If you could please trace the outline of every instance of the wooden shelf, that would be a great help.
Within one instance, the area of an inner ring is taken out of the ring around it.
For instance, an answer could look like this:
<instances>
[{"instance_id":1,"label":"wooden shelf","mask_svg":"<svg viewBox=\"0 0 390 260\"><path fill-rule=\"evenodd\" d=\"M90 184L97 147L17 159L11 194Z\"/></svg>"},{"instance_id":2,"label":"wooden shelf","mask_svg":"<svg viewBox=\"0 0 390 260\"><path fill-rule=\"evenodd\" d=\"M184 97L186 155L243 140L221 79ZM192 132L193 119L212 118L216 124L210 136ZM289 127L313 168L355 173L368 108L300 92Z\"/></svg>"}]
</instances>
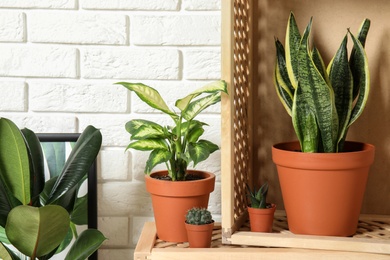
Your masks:
<instances>
[{"instance_id":1,"label":"wooden shelf","mask_svg":"<svg viewBox=\"0 0 390 260\"><path fill-rule=\"evenodd\" d=\"M302 260L309 259L352 259L356 260L363 259L377 260L382 259L389 259L390 256L385 254L378 254L363 252L353 252L329 250L316 250L306 249L265 247L245 245L232 245L222 244L221 224L216 223L213 233L212 243L211 248L189 248L187 243L175 243L163 241L158 239L156 234L156 230L154 222L146 222L135 250L134 259L139 260L149 259L158 260L179 260L190 259L198 260L219 259L223 260L228 259L257 259L260 255L262 259L298 259ZM311 235L309 241L327 244L331 244L330 242L319 238L314 239ZM284 224L274 226L276 229L274 233L268 235L274 236L281 232L276 230L283 229ZM253 232L239 231L237 234L237 240L241 232L251 233L251 236L242 236L247 239L258 234ZM384 250L388 250L390 246L389 241L383 240L385 245ZM242 230L248 229L246 225L243 225ZM279 218L276 218L276 222L282 223ZM388 225L386 232L390 232ZM375 243L370 245L375 247ZM250 241L245 242L250 244Z\"/></svg>"}]
</instances>

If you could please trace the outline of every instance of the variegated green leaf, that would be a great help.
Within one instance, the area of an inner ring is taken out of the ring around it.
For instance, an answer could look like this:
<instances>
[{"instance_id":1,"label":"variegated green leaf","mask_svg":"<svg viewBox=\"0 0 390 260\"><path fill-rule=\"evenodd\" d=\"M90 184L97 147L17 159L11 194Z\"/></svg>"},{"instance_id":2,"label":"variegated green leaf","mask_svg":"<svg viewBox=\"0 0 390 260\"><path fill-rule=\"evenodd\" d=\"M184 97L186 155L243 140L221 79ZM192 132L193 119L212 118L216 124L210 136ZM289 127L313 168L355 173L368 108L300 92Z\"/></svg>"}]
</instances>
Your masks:
<instances>
[{"instance_id":1,"label":"variegated green leaf","mask_svg":"<svg viewBox=\"0 0 390 260\"><path fill-rule=\"evenodd\" d=\"M219 149L219 147L215 144L209 141L205 140L200 140L196 143L192 143L188 145L188 150L190 157L193 162L194 166L195 166L200 162L206 160L209 156L212 153Z\"/></svg>"},{"instance_id":2,"label":"variegated green leaf","mask_svg":"<svg viewBox=\"0 0 390 260\"><path fill-rule=\"evenodd\" d=\"M325 81L329 84L329 80L328 75L326 69L326 67L324 63L321 55L318 49L314 46L313 48L312 55L312 59L316 67Z\"/></svg>"},{"instance_id":3,"label":"variegated green leaf","mask_svg":"<svg viewBox=\"0 0 390 260\"><path fill-rule=\"evenodd\" d=\"M210 106L220 102L221 98L221 94L219 93L214 93L202 98L196 100L191 102L187 107L186 110L182 111L182 116L188 121L193 119L194 118L201 112Z\"/></svg>"},{"instance_id":4,"label":"variegated green leaf","mask_svg":"<svg viewBox=\"0 0 390 260\"><path fill-rule=\"evenodd\" d=\"M288 74L292 85L295 89L298 84L298 78L297 80L298 72L298 55L301 38L299 30L293 13L291 11L288 23L286 33L285 43L286 49L286 63Z\"/></svg>"},{"instance_id":5,"label":"variegated green leaf","mask_svg":"<svg viewBox=\"0 0 390 260\"><path fill-rule=\"evenodd\" d=\"M178 99L175 104L181 111L185 110L192 100L198 96L205 93L210 93L210 94L222 92L227 93L227 84L225 81L221 80L220 81L216 81L208 84L194 91L185 97L181 99Z\"/></svg>"},{"instance_id":6,"label":"variegated green leaf","mask_svg":"<svg viewBox=\"0 0 390 260\"><path fill-rule=\"evenodd\" d=\"M151 139L154 138L163 138L166 136L166 132L165 132L163 127L160 125L151 121L139 119L128 121L125 126L126 130L130 133L131 140Z\"/></svg>"},{"instance_id":7,"label":"variegated green leaf","mask_svg":"<svg viewBox=\"0 0 390 260\"><path fill-rule=\"evenodd\" d=\"M159 164L169 161L172 156L171 152L165 149L154 149L150 154L148 159L146 163L145 174L150 174L154 167Z\"/></svg>"},{"instance_id":8,"label":"variegated green leaf","mask_svg":"<svg viewBox=\"0 0 390 260\"><path fill-rule=\"evenodd\" d=\"M161 111L169 115L174 119L177 119L178 117L174 112L170 110L168 106L163 99L158 91L153 88L148 86L141 83L135 83L119 82L115 84L119 84L136 93L139 98L151 107Z\"/></svg>"},{"instance_id":9,"label":"variegated green leaf","mask_svg":"<svg viewBox=\"0 0 390 260\"><path fill-rule=\"evenodd\" d=\"M290 81L287 70L285 58L285 51L283 46L280 41L276 39L275 41L276 51L276 58L274 78L274 82L278 96L283 105L290 116L291 116L291 112L293 100L293 97L295 90Z\"/></svg>"},{"instance_id":10,"label":"variegated green leaf","mask_svg":"<svg viewBox=\"0 0 390 260\"><path fill-rule=\"evenodd\" d=\"M126 149L133 149L143 151L148 151L156 149L167 150L168 150L168 147L166 143L163 139L141 139L143 140L138 140L129 144Z\"/></svg>"},{"instance_id":11,"label":"variegated green leaf","mask_svg":"<svg viewBox=\"0 0 390 260\"><path fill-rule=\"evenodd\" d=\"M338 137L337 142L342 146L343 140L346 133L352 109L353 93L353 82L352 75L350 70L348 58L347 41L347 34L343 40L338 50L332 60L330 64L328 69L330 82L335 94L335 103L338 116L339 126Z\"/></svg>"}]
</instances>

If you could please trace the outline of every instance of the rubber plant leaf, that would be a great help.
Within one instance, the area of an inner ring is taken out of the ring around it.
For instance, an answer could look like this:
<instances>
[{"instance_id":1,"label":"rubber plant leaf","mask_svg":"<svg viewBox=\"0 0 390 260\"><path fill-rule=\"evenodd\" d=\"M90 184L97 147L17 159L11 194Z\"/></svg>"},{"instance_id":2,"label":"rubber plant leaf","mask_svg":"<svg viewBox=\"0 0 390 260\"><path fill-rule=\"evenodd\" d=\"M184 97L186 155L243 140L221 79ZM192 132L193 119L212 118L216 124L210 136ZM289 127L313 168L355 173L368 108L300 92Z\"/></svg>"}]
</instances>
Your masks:
<instances>
[{"instance_id":1,"label":"rubber plant leaf","mask_svg":"<svg viewBox=\"0 0 390 260\"><path fill-rule=\"evenodd\" d=\"M88 229L84 231L83 231L72 246L65 258L65 260L82 260L86 259L94 253L102 244L106 239L103 234L99 231L95 229Z\"/></svg>"},{"instance_id":2,"label":"rubber plant leaf","mask_svg":"<svg viewBox=\"0 0 390 260\"><path fill-rule=\"evenodd\" d=\"M294 88L297 88L298 84L298 54L300 46L301 38L300 32L296 22L294 14L291 11L289 18L286 33L285 43L286 49L286 55L285 53L287 70L291 83Z\"/></svg>"},{"instance_id":3,"label":"rubber plant leaf","mask_svg":"<svg viewBox=\"0 0 390 260\"><path fill-rule=\"evenodd\" d=\"M166 114L170 115L174 120L177 120L178 116L172 111L169 108L157 90L141 83L135 83L119 82L115 84L117 84L121 85L125 87L131 91L135 92L139 98L151 107L155 109L159 110Z\"/></svg>"},{"instance_id":4,"label":"rubber plant leaf","mask_svg":"<svg viewBox=\"0 0 390 260\"><path fill-rule=\"evenodd\" d=\"M275 41L276 51L276 58L274 76L274 84L276 88L276 91L281 102L289 115L291 116L291 112L293 103L293 98L295 90L291 83L287 70L285 58L285 51L283 46L277 38Z\"/></svg>"},{"instance_id":5,"label":"rubber plant leaf","mask_svg":"<svg viewBox=\"0 0 390 260\"><path fill-rule=\"evenodd\" d=\"M1 178L3 179L3 183L13 195L15 197L24 205L30 204L30 170L28 154L23 135L19 129L11 120L4 118L0 118L0 166Z\"/></svg>"},{"instance_id":6,"label":"rubber plant leaf","mask_svg":"<svg viewBox=\"0 0 390 260\"><path fill-rule=\"evenodd\" d=\"M353 80L351 71L349 66L347 44L347 34L343 40L338 50L335 55L332 59L328 67L328 72L331 85L335 94L335 104L338 116L339 128L337 136L337 151L342 151L344 137L345 137L348 129L348 125L350 118L352 109L353 95Z\"/></svg>"},{"instance_id":7,"label":"rubber plant leaf","mask_svg":"<svg viewBox=\"0 0 390 260\"><path fill-rule=\"evenodd\" d=\"M369 95L370 87L370 75L368 65L368 60L363 46L358 39L356 39L354 35L350 32L349 33L352 38L354 45L355 52L353 56L351 57L354 61L351 67L352 74L354 78L354 90L355 88L359 89L358 94L357 100L353 109L350 121L349 126L353 124L362 113L364 109Z\"/></svg>"},{"instance_id":8,"label":"rubber plant leaf","mask_svg":"<svg viewBox=\"0 0 390 260\"><path fill-rule=\"evenodd\" d=\"M32 205L39 205L39 195L42 191L44 187L45 182L44 169L44 159L42 150L40 142L38 138L32 130L25 128L21 130L21 131L25 139L27 149L29 158L30 166L30 179L31 197Z\"/></svg>"},{"instance_id":9,"label":"rubber plant leaf","mask_svg":"<svg viewBox=\"0 0 390 260\"><path fill-rule=\"evenodd\" d=\"M49 204L65 194L67 191L71 190L84 178L92 164L96 158L100 149L102 140L102 136L99 130L92 126L87 126L83 133L79 137L69 156L61 173L54 184L52 190L50 191L48 199L46 203Z\"/></svg>"},{"instance_id":10,"label":"rubber plant leaf","mask_svg":"<svg viewBox=\"0 0 390 260\"><path fill-rule=\"evenodd\" d=\"M22 253L32 258L43 256L49 253L56 248L57 248L68 232L70 220L69 215L65 209L60 206L54 205L50 205L42 207L35 207L23 205L15 208L10 212L7 222L6 231L7 236L12 244L16 248Z\"/></svg>"},{"instance_id":11,"label":"rubber plant leaf","mask_svg":"<svg viewBox=\"0 0 390 260\"><path fill-rule=\"evenodd\" d=\"M194 118L200 113L208 107L217 103L221 100L221 95L218 91L217 93L211 94L202 98L192 101L186 108L182 113L183 118L184 118L188 121L192 120Z\"/></svg>"},{"instance_id":12,"label":"rubber plant leaf","mask_svg":"<svg viewBox=\"0 0 390 260\"><path fill-rule=\"evenodd\" d=\"M207 84L204 86L196 90L185 97L176 101L175 105L182 111L186 110L187 107L193 99L202 94L207 93L213 94L215 93L222 92L227 93L227 85L225 81L221 80L222 81L217 81Z\"/></svg>"},{"instance_id":13,"label":"rubber plant leaf","mask_svg":"<svg viewBox=\"0 0 390 260\"><path fill-rule=\"evenodd\" d=\"M71 214L71 220L74 224L79 225L84 225L88 224L88 196L87 194L85 195L77 198L74 207L74 209Z\"/></svg>"},{"instance_id":14,"label":"rubber plant leaf","mask_svg":"<svg viewBox=\"0 0 390 260\"><path fill-rule=\"evenodd\" d=\"M1 172L0 170L0 241L5 241L3 240L2 239L1 232L1 228L5 226L8 214L11 210L13 208L17 206L21 205L21 202L13 196L13 193L9 190L7 186L5 186L4 179Z\"/></svg>"},{"instance_id":15,"label":"rubber plant leaf","mask_svg":"<svg viewBox=\"0 0 390 260\"><path fill-rule=\"evenodd\" d=\"M299 67L298 73L299 83L295 94L292 114L294 127L299 139L301 146L302 152L318 152L318 147L323 147L325 152L335 152L338 127L337 113L334 102L334 94L332 89L323 78L317 69L311 57L311 53L309 47L309 39L312 23L311 19L303 35L298 55ZM317 143L321 137L322 145Z\"/></svg>"},{"instance_id":16,"label":"rubber plant leaf","mask_svg":"<svg viewBox=\"0 0 390 260\"><path fill-rule=\"evenodd\" d=\"M20 259L14 252L10 250L6 247L5 247L3 243L0 242L0 259L5 260L20 260Z\"/></svg>"},{"instance_id":17,"label":"rubber plant leaf","mask_svg":"<svg viewBox=\"0 0 390 260\"><path fill-rule=\"evenodd\" d=\"M166 134L163 127L160 125L154 122L147 120L139 119L135 119L126 123L125 128L130 134L131 138L131 140L140 140L148 138L148 139L155 138L165 138Z\"/></svg>"}]
</instances>

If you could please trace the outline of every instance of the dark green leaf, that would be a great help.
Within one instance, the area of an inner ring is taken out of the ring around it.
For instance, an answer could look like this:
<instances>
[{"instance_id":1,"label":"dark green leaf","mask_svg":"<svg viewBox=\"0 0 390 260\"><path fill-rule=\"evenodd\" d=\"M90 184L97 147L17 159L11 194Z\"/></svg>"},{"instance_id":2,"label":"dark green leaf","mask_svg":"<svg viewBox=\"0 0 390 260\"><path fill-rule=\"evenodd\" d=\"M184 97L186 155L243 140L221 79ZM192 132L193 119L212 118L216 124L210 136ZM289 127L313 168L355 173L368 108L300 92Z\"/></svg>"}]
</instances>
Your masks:
<instances>
[{"instance_id":1,"label":"dark green leaf","mask_svg":"<svg viewBox=\"0 0 390 260\"><path fill-rule=\"evenodd\" d=\"M66 256L65 260L82 260L86 259L94 253L102 244L106 239L103 234L99 231L94 229L89 229L84 231L83 231L75 242Z\"/></svg>"},{"instance_id":2,"label":"dark green leaf","mask_svg":"<svg viewBox=\"0 0 390 260\"><path fill-rule=\"evenodd\" d=\"M71 214L71 221L77 225L84 225L88 224L88 196L87 194L82 197L78 197L76 200L76 201L73 212Z\"/></svg>"},{"instance_id":3,"label":"dark green leaf","mask_svg":"<svg viewBox=\"0 0 390 260\"><path fill-rule=\"evenodd\" d=\"M296 89L298 85L298 55L301 38L299 30L293 13L291 11L288 23L286 33L285 43L286 49L286 55L285 53L287 71L292 85Z\"/></svg>"}]
</instances>

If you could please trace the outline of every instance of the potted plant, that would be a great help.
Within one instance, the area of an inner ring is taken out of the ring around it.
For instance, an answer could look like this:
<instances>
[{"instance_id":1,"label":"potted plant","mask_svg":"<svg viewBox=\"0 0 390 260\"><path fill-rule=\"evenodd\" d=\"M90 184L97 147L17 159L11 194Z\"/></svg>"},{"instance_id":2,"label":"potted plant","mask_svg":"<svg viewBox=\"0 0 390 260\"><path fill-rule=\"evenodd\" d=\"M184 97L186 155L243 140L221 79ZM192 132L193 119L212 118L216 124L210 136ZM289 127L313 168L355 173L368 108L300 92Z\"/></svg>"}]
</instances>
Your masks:
<instances>
[{"instance_id":1,"label":"potted plant","mask_svg":"<svg viewBox=\"0 0 390 260\"><path fill-rule=\"evenodd\" d=\"M60 175L50 179L45 182L42 151L40 143L34 132L26 128L21 130L10 120L5 118L0 118L0 232L0 256L9 259L22 259L11 249L10 244L21 253L33 259L48 259L68 246L74 235L76 240L71 247L65 259L85 259L97 250L106 238L100 231L93 229L87 229L78 235L75 228L82 217L83 206L85 198L77 197L79 188L100 149L102 137L100 131L92 126L88 126L78 139L70 154Z\"/></svg>"},{"instance_id":2,"label":"potted plant","mask_svg":"<svg viewBox=\"0 0 390 260\"><path fill-rule=\"evenodd\" d=\"M227 93L227 84L223 81L217 81L207 84L175 102L178 111L171 110L163 99L158 91L153 88L140 83L133 83L121 82L117 83L125 87L136 94L143 101L151 107L160 111L172 119L172 125L163 126L155 122L142 119L134 119L128 122L125 127L130 134L131 142L127 148L150 152L145 169L145 177L146 187L151 196L158 237L163 240L174 242L187 242L187 236L184 224L186 210L195 207L207 208L210 193L214 190L215 178L214 174L204 171L187 170L188 165L192 163L194 167L200 162L207 159L211 153L219 149L217 145L209 141L200 138L204 132L207 124L195 119L197 115L210 106L220 102L221 92ZM152 172L152 168L161 163L165 164L167 169L162 171Z\"/></svg>"},{"instance_id":3,"label":"potted plant","mask_svg":"<svg viewBox=\"0 0 390 260\"><path fill-rule=\"evenodd\" d=\"M198 208L194 207L187 211L185 225L188 237L189 245L190 248L210 248L211 244L212 234L214 226L214 221L210 212L205 208Z\"/></svg>"},{"instance_id":4,"label":"potted plant","mask_svg":"<svg viewBox=\"0 0 390 260\"><path fill-rule=\"evenodd\" d=\"M348 129L363 112L369 93L370 80L366 54L364 48L365 42L371 22L365 18L356 37L348 30L339 48L326 68L319 51L313 43L313 49L309 43L312 24L312 18L301 36L293 14L291 12L287 27L285 49L280 41L276 38L276 61L274 77L275 85L279 98L290 116L299 141L274 145L272 149L273 160L277 167L289 228L293 233L323 235L346 236L353 235L356 231L359 216L369 168L374 159L374 147L369 144L345 141ZM349 56L347 48L347 39L352 38L353 48Z\"/></svg>"},{"instance_id":5,"label":"potted plant","mask_svg":"<svg viewBox=\"0 0 390 260\"><path fill-rule=\"evenodd\" d=\"M247 183L248 196L250 199L250 204L247 209L248 211L251 231L256 232L272 232L273 223L274 215L276 209L276 205L266 202L267 198L268 188L269 186L267 181L257 191L254 187L253 192Z\"/></svg>"}]
</instances>

